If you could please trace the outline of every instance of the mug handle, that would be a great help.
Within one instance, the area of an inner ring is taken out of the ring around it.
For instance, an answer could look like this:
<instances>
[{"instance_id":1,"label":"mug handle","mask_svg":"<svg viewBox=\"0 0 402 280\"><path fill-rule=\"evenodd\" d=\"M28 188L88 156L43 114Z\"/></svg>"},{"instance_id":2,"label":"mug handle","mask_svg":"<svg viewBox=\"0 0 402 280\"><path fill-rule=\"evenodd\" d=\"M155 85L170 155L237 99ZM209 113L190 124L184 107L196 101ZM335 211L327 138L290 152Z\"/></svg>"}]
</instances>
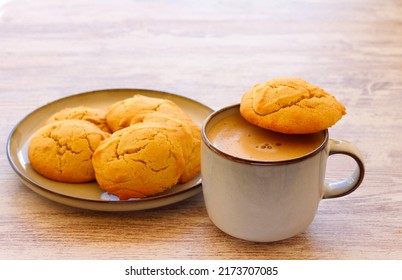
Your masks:
<instances>
[{"instance_id":1,"label":"mug handle","mask_svg":"<svg viewBox=\"0 0 402 280\"><path fill-rule=\"evenodd\" d=\"M351 176L343 180L331 183L326 183L324 186L324 193L323 198L334 198L344 196L349 194L358 188L362 181L365 173L365 168L363 158L359 150L354 145L349 142L341 140L331 139L329 141L329 156L336 154L343 154L349 156L355 160L357 164L357 166Z\"/></svg>"}]
</instances>

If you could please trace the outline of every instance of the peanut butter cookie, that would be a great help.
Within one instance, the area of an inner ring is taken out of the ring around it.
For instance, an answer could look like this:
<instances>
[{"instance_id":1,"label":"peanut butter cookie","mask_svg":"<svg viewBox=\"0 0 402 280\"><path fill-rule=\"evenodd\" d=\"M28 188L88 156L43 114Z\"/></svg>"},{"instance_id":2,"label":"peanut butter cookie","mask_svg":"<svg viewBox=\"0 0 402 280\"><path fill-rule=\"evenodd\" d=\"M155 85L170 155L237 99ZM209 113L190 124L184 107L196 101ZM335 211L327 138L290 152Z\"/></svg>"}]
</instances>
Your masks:
<instances>
[{"instance_id":1,"label":"peanut butter cookie","mask_svg":"<svg viewBox=\"0 0 402 280\"><path fill-rule=\"evenodd\" d=\"M185 161L183 147L183 140L185 137L183 130L166 124L154 122L144 122L132 125L114 132L111 137L104 141L95 151L92 159L97 181L102 189L109 193L117 196L122 200L126 200L130 198L138 198L158 194L168 189L177 184L184 171Z\"/></svg>"},{"instance_id":2,"label":"peanut butter cookie","mask_svg":"<svg viewBox=\"0 0 402 280\"><path fill-rule=\"evenodd\" d=\"M328 128L335 124L346 112L346 108L331 95L322 89L301 79L293 78L280 78L261 83L255 85L243 95L240 108L241 115L249 122L261 127L278 132L289 134L305 134L314 133Z\"/></svg>"},{"instance_id":3,"label":"peanut butter cookie","mask_svg":"<svg viewBox=\"0 0 402 280\"><path fill-rule=\"evenodd\" d=\"M149 97L137 94L130 98L125 99L115 103L110 106L106 114L106 121L109 128L114 132L123 128L130 126L130 124L139 122L143 119L145 115L155 112L161 112L169 114L171 113L176 114L184 113L180 107L173 102L166 99Z\"/></svg>"},{"instance_id":4,"label":"peanut butter cookie","mask_svg":"<svg viewBox=\"0 0 402 280\"><path fill-rule=\"evenodd\" d=\"M42 175L50 179L62 182L73 183L78 183L87 182L95 180L95 175L91 160L94 151L103 140L109 137L109 134L103 131L93 124L89 122L81 120L62 120L45 125L35 132L29 143L28 151L28 155L32 168Z\"/></svg>"}]
</instances>

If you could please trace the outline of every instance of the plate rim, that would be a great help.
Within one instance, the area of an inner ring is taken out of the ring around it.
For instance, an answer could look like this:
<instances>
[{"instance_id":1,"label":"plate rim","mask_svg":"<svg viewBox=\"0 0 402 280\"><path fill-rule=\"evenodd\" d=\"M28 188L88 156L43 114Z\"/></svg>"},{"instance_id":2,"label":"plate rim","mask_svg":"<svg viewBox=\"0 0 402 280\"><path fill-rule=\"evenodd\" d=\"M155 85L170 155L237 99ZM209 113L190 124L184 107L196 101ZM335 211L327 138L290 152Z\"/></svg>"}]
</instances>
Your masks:
<instances>
[{"instance_id":1,"label":"plate rim","mask_svg":"<svg viewBox=\"0 0 402 280\"><path fill-rule=\"evenodd\" d=\"M209 106L188 97L177 94L164 91L150 89L136 88L110 88L106 89L102 89L82 92L73 94L56 99L36 108L27 114L18 122L13 127L8 136L6 144L6 152L9 163L14 171L18 176L19 180L27 187L39 195L43 196L31 188L32 184L36 188L49 194L52 196L59 197L73 201L77 201L100 205L111 205L115 206L122 205L136 205L148 202L154 202L167 199L171 199L176 196L183 195L198 188L201 189L193 194L198 194L201 190L202 181L201 177L190 187L177 192L173 192L162 195L151 196L139 199L123 200L101 200L71 196L66 194L56 192L52 190L34 182L31 178L22 172L13 159L11 148L13 137L22 123L35 113L62 101L82 96L108 92L116 92L133 91L133 95L137 91L167 95L178 99L182 99L202 107L211 112L212 114L213 110ZM143 209L157 208L189 198L190 197L186 197L160 206L149 207ZM49 199L62 204L69 205L52 199ZM142 210L140 209L134 209L130 210L121 210L126 211ZM26 185L28 181L31 186ZM98 209L86 208L87 209L97 210ZM84 207L76 207L80 209ZM109 210L113 212L117 210ZM104 211L109 211L106 208ZM70 205L68 206L75 207Z\"/></svg>"}]
</instances>

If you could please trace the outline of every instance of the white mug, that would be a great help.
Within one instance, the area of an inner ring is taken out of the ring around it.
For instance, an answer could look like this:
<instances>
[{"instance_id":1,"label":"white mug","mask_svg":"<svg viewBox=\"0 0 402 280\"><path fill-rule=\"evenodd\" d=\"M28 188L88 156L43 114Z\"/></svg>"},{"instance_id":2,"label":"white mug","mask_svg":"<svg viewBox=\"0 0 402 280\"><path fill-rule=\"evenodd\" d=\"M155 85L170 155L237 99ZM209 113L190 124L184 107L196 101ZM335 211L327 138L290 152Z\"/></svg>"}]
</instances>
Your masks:
<instances>
[{"instance_id":1,"label":"white mug","mask_svg":"<svg viewBox=\"0 0 402 280\"><path fill-rule=\"evenodd\" d=\"M310 153L297 158L273 162L242 159L224 152L215 147L208 135L212 126L226 117L239 112L239 104L224 108L213 113L205 120L202 129L201 164L202 184L205 203L208 214L212 222L220 229L228 234L241 239L260 242L272 242L292 237L305 231L314 219L319 203L323 199L339 197L353 192L362 182L365 170L362 156L358 149L349 142L329 139L328 130L323 131L324 139L320 146ZM325 183L326 166L328 157L333 154L342 154L352 157L358 165L350 177L335 183Z\"/></svg>"}]
</instances>

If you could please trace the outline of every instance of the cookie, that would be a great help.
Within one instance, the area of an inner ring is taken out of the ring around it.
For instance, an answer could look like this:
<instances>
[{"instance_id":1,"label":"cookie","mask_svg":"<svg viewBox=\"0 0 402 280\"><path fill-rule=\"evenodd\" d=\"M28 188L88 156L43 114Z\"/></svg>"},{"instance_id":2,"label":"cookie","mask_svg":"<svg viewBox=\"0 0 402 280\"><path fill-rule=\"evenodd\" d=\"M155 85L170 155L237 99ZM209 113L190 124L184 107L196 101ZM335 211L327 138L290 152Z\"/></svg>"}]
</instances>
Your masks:
<instances>
[{"instance_id":1,"label":"cookie","mask_svg":"<svg viewBox=\"0 0 402 280\"><path fill-rule=\"evenodd\" d=\"M182 143L183 141L183 152L185 161L185 165L184 170L182 175L179 179L179 183L184 183L190 180L199 173L201 168L200 163L201 132L200 127L191 120L187 115L183 114L170 114L155 112L145 115L142 122L153 122L162 123L168 126L172 126L173 128L182 130L183 134Z\"/></svg>"},{"instance_id":2,"label":"cookie","mask_svg":"<svg viewBox=\"0 0 402 280\"><path fill-rule=\"evenodd\" d=\"M111 137L104 141L95 151L92 158L96 179L100 187L105 191L118 197L122 200L126 200L130 198L139 198L154 195L162 192L177 184L184 171L185 161L183 147L183 140L185 136L182 130L162 123L152 122L144 122L132 125L114 132Z\"/></svg>"},{"instance_id":3,"label":"cookie","mask_svg":"<svg viewBox=\"0 0 402 280\"><path fill-rule=\"evenodd\" d=\"M346 109L335 97L318 87L301 79L295 78L279 78L255 85L243 95L240 106L240 113L249 122L263 128L278 132L289 134L306 134L318 132L326 129L332 126L346 114Z\"/></svg>"},{"instance_id":4,"label":"cookie","mask_svg":"<svg viewBox=\"0 0 402 280\"><path fill-rule=\"evenodd\" d=\"M49 118L45 123L48 124L53 122L62 120L75 119L88 121L94 124L104 131L110 133L110 130L106 124L105 111L97 108L93 108L85 106L76 106L78 107L66 108L56 113Z\"/></svg>"},{"instance_id":5,"label":"cookie","mask_svg":"<svg viewBox=\"0 0 402 280\"><path fill-rule=\"evenodd\" d=\"M32 168L40 174L52 180L69 183L78 183L87 182L95 180L95 173L92 164L92 155L95 150L103 140L109 137L109 134L103 131L93 124L89 122L81 120L61 120L45 125L36 131L29 142L28 151L28 157Z\"/></svg>"},{"instance_id":6,"label":"cookie","mask_svg":"<svg viewBox=\"0 0 402 280\"><path fill-rule=\"evenodd\" d=\"M110 106L106 113L106 123L113 133L114 132L124 128L130 126L131 123L135 123L139 122L143 119L145 115L155 112L160 112L170 114L179 114L184 113L180 107L173 102L166 99L149 97L137 94L132 97L122 100L115 103Z\"/></svg>"}]
</instances>

